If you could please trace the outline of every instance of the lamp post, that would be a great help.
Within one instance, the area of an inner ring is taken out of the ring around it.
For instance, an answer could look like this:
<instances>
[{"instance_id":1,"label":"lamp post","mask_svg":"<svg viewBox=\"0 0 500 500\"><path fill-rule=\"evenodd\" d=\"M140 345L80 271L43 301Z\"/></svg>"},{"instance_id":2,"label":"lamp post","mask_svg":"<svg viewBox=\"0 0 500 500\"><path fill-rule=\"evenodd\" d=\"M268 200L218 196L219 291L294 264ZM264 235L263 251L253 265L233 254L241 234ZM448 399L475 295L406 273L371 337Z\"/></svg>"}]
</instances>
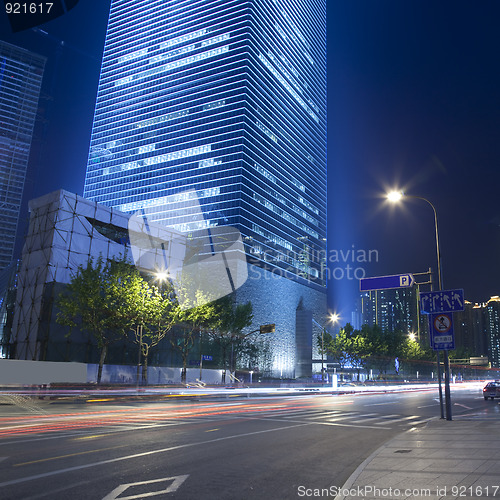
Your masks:
<instances>
[{"instance_id":1,"label":"lamp post","mask_svg":"<svg viewBox=\"0 0 500 500\"><path fill-rule=\"evenodd\" d=\"M437 213L435 206L427 199L423 197L405 194L400 191L393 191L387 194L387 199L390 201L395 203L404 198L418 199L423 201L430 205L433 211L434 217L436 247L438 278L438 289L440 292L443 288L443 282L441 266L441 258L439 242L439 237ZM450 376L448 351L444 349L445 381L446 418L448 420L452 420L451 407L451 401L449 381ZM444 418L443 411L443 403L441 381L440 358L439 351L436 352L437 360L437 368L439 384L440 405L441 413L441 418Z\"/></svg>"},{"instance_id":2,"label":"lamp post","mask_svg":"<svg viewBox=\"0 0 500 500\"><path fill-rule=\"evenodd\" d=\"M324 381L324 333L326 328L326 324L331 322L330 323L334 324L338 322L340 318L338 314L336 313L331 313L327 322L324 326L320 325L316 320L312 319L312 320L315 324L321 328L321 378L322 384Z\"/></svg>"},{"instance_id":3,"label":"lamp post","mask_svg":"<svg viewBox=\"0 0 500 500\"><path fill-rule=\"evenodd\" d=\"M139 340L138 359L137 366L136 381L137 389L139 388L141 375L142 354L143 336L143 331L144 319L142 316L140 326L138 324L139 334ZM153 276L155 281L159 281L161 284L168 279L168 273L164 271L154 272ZM146 294L144 292L142 295L142 315L144 314ZM149 283L147 283L147 291L149 291Z\"/></svg>"}]
</instances>

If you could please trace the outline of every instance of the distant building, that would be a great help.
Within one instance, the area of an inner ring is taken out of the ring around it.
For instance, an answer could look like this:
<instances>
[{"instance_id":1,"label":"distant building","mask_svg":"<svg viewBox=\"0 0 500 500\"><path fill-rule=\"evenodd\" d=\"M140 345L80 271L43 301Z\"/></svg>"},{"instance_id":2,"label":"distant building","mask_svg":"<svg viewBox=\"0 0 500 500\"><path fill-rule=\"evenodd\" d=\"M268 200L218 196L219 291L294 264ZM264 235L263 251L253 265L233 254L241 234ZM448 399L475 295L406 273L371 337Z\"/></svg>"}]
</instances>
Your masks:
<instances>
[{"instance_id":1,"label":"distant building","mask_svg":"<svg viewBox=\"0 0 500 500\"><path fill-rule=\"evenodd\" d=\"M5 269L13 259L24 187L32 139L32 135L36 117L42 80L46 58L2 41L0 41L0 270Z\"/></svg>"},{"instance_id":2,"label":"distant building","mask_svg":"<svg viewBox=\"0 0 500 500\"><path fill-rule=\"evenodd\" d=\"M492 366L496 368L500 368L500 296L494 296L485 304L483 306L485 318L484 326L486 335L488 339L488 344L489 356Z\"/></svg>"},{"instance_id":3,"label":"distant building","mask_svg":"<svg viewBox=\"0 0 500 500\"><path fill-rule=\"evenodd\" d=\"M466 301L465 310L454 314L454 328L456 339L456 345L462 347L467 348L473 356L487 356L492 366L496 368L500 368L500 296L494 296L484 303L473 303Z\"/></svg>"},{"instance_id":4,"label":"distant building","mask_svg":"<svg viewBox=\"0 0 500 500\"><path fill-rule=\"evenodd\" d=\"M421 341L425 342L427 331L425 318L419 314L417 303L417 287L406 288L382 290L363 292L360 297L361 323L371 325L377 324L382 330L391 332L398 331L409 334L414 333Z\"/></svg>"},{"instance_id":5,"label":"distant building","mask_svg":"<svg viewBox=\"0 0 500 500\"><path fill-rule=\"evenodd\" d=\"M464 311L454 313L454 330L456 346L465 349L474 356L488 356L488 350L489 341L485 325L485 310L482 304L475 304L465 300L465 306Z\"/></svg>"}]
</instances>

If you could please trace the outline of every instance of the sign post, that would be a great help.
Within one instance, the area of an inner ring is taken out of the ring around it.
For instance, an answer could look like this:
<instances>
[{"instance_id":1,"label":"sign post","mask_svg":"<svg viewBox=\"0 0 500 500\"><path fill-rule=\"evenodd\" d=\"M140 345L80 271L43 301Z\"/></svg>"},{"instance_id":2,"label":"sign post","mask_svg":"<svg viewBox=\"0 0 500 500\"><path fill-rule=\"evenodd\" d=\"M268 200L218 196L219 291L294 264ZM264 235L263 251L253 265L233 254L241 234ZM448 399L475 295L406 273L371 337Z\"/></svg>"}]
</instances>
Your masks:
<instances>
[{"instance_id":1,"label":"sign post","mask_svg":"<svg viewBox=\"0 0 500 500\"><path fill-rule=\"evenodd\" d=\"M206 355L200 354L200 360L199 364L200 368L200 376L199 380L201 381L202 379L202 375L203 361L212 361L213 359L214 358L210 355Z\"/></svg>"},{"instance_id":2,"label":"sign post","mask_svg":"<svg viewBox=\"0 0 500 500\"><path fill-rule=\"evenodd\" d=\"M445 392L447 420L452 420L451 411L451 403L449 381L450 376L448 350L455 348L453 329L452 312L464 311L464 293L463 289L455 289L451 290L443 290L420 293L420 309L423 314L429 314L430 344L433 350L437 351L439 384L440 382L440 369L439 352L444 350L445 372Z\"/></svg>"},{"instance_id":3,"label":"sign post","mask_svg":"<svg viewBox=\"0 0 500 500\"><path fill-rule=\"evenodd\" d=\"M365 278L360 279L360 291L370 291L387 289L412 287L415 282L413 275L409 273L405 274L375 277Z\"/></svg>"}]
</instances>

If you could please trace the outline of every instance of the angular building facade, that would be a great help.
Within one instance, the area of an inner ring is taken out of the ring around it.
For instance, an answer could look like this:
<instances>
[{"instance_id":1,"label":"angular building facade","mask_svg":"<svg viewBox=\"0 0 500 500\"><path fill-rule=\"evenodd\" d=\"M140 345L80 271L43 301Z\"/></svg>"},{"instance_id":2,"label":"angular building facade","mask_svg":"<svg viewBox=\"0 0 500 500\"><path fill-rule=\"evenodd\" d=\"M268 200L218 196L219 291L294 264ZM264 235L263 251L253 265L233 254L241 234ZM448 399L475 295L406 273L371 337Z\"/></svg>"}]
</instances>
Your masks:
<instances>
[{"instance_id":1,"label":"angular building facade","mask_svg":"<svg viewBox=\"0 0 500 500\"><path fill-rule=\"evenodd\" d=\"M321 324L326 313L325 277L326 233L326 0L263 1L238 2L221 0L199 2L136 0L112 0L94 120L85 185L84 197L127 213L139 212L184 233L223 225L238 228L244 240L250 269L248 282L237 292L240 300L252 300L256 323L276 323L276 371L282 376L309 375L314 341L304 339L301 315L311 313ZM189 190L195 190L204 218L194 220L188 211L178 209L187 200Z\"/></svg>"},{"instance_id":2,"label":"angular building facade","mask_svg":"<svg viewBox=\"0 0 500 500\"><path fill-rule=\"evenodd\" d=\"M0 270L6 268L13 260L18 225L34 126L36 117L42 80L46 59L41 56L2 41L0 41Z\"/></svg>"}]
</instances>

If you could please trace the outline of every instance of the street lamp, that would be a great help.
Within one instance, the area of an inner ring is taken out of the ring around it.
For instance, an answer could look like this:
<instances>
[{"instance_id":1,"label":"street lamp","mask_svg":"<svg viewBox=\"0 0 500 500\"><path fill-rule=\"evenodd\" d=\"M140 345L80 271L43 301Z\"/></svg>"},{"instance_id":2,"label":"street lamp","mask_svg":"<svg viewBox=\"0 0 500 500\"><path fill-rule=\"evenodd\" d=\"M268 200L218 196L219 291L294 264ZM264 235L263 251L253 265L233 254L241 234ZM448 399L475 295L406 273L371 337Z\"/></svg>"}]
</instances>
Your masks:
<instances>
[{"instance_id":1,"label":"street lamp","mask_svg":"<svg viewBox=\"0 0 500 500\"><path fill-rule=\"evenodd\" d=\"M441 267L441 256L440 251L437 212L435 206L427 199L423 197L405 194L401 191L392 191L387 194L388 201L396 203L404 198L408 198L422 200L432 207L434 217L435 233L437 258L438 280L438 289L440 292L443 288L443 283ZM449 364L448 351L444 349L445 373L445 388L446 410L446 420L452 420L449 380L450 375ZM439 351L436 352L437 360L437 367L439 383L440 404L441 410L441 418L444 418L443 412L441 383L440 364L440 358Z\"/></svg>"},{"instance_id":2,"label":"street lamp","mask_svg":"<svg viewBox=\"0 0 500 500\"><path fill-rule=\"evenodd\" d=\"M337 313L331 313L325 325L320 325L316 320L312 319L315 324L321 328L321 378L322 384L324 381L324 333L326 328L326 324L330 323L334 324L339 321L340 317Z\"/></svg>"},{"instance_id":3,"label":"street lamp","mask_svg":"<svg viewBox=\"0 0 500 500\"><path fill-rule=\"evenodd\" d=\"M434 214L435 232L436 246L437 260L438 278L439 290L442 290L442 282L441 261L439 241L438 223L437 216L437 212L435 206L427 199L423 197L411 195L406 194L401 191L392 191L387 194L387 200L393 203L396 203L402 200L403 198L418 199L423 201L430 205L432 209Z\"/></svg>"},{"instance_id":4,"label":"street lamp","mask_svg":"<svg viewBox=\"0 0 500 500\"><path fill-rule=\"evenodd\" d=\"M139 388L140 382L141 369L142 359L143 331L143 325L144 319L142 318L139 327L138 325L139 331L139 340L138 359L137 366L136 381L137 389ZM168 273L163 271L153 273L153 277L155 281L162 283L168 279ZM142 307L144 310L145 302L145 294L142 294ZM148 287L149 290L149 284Z\"/></svg>"}]
</instances>

